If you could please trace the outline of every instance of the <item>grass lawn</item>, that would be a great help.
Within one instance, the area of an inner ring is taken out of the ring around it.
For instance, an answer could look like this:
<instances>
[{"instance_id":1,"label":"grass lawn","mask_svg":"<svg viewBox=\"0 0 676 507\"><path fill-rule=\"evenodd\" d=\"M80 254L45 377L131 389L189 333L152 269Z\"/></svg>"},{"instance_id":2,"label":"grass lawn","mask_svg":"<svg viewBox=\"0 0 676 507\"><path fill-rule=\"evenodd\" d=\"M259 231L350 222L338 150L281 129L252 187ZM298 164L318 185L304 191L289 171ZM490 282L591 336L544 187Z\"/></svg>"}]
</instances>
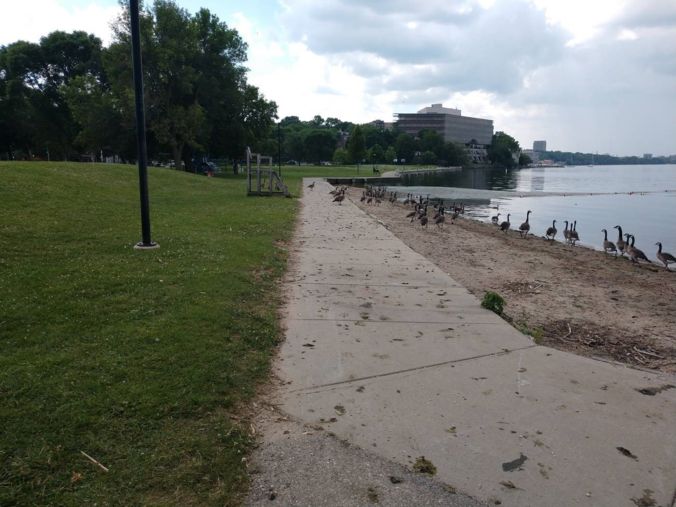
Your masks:
<instances>
[{"instance_id":1,"label":"grass lawn","mask_svg":"<svg viewBox=\"0 0 676 507\"><path fill-rule=\"evenodd\" d=\"M248 482L242 458L252 446L247 427L232 416L266 378L273 348L280 338L276 312L280 302L277 282L286 265L285 242L291 237L297 201L293 199L245 197L245 177L208 178L166 169L150 169L149 180L153 237L162 248L141 253L131 248L140 238L138 183L135 166L57 163L0 163L0 463L0 505L236 505ZM298 195L302 176L356 175L356 168L285 167L282 172L293 194ZM83 451L110 469L107 473L86 459Z\"/></svg>"}]
</instances>

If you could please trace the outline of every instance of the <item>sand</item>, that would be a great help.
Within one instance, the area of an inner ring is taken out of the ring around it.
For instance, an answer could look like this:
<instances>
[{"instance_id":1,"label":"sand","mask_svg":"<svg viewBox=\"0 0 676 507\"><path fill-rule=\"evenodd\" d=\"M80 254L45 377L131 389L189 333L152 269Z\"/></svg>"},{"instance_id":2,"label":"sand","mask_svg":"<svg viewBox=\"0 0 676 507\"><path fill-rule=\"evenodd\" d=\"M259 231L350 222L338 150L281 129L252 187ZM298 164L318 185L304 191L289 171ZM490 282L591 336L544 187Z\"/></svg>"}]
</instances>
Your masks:
<instances>
[{"instance_id":1,"label":"sand","mask_svg":"<svg viewBox=\"0 0 676 507\"><path fill-rule=\"evenodd\" d=\"M360 203L361 189L348 189L348 197L366 212L381 221L392 232L410 247L434 262L481 300L487 291L498 292L506 301L503 317L521 331L532 336L537 343L576 353L670 373L676 373L676 271L666 271L663 265L633 265L629 260L584 247L564 245L561 230L555 242L543 239L544 231L534 231L523 240L515 229L503 234L496 226L460 216L453 224L448 215L444 226L439 228L431 223L425 230L417 220L413 224L404 216L413 208L384 200L380 205ZM511 229L518 228L520 222L514 222Z\"/></svg>"}]
</instances>

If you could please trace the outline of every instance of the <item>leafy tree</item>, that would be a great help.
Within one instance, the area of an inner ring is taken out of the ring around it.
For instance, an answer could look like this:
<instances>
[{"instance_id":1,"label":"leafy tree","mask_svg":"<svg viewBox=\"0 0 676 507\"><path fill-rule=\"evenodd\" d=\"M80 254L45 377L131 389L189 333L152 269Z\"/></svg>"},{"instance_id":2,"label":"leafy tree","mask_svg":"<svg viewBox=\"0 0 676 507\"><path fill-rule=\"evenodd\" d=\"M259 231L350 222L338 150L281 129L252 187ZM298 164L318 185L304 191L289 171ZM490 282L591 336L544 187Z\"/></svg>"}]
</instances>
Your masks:
<instances>
[{"instance_id":1,"label":"leafy tree","mask_svg":"<svg viewBox=\"0 0 676 507\"><path fill-rule=\"evenodd\" d=\"M522 153L519 157L519 166L524 167L529 165L532 164L532 159L526 154Z\"/></svg>"},{"instance_id":2,"label":"leafy tree","mask_svg":"<svg viewBox=\"0 0 676 507\"><path fill-rule=\"evenodd\" d=\"M349 159L349 154L345 148L337 148L334 152L332 162L337 165L344 165L348 163Z\"/></svg>"},{"instance_id":3,"label":"leafy tree","mask_svg":"<svg viewBox=\"0 0 676 507\"><path fill-rule=\"evenodd\" d=\"M520 149L518 143L515 139L503 132L499 131L493 135L492 142L487 151L489 159L494 165L496 165L508 168L513 168L516 164L514 157L518 154Z\"/></svg>"},{"instance_id":4,"label":"leafy tree","mask_svg":"<svg viewBox=\"0 0 676 507\"><path fill-rule=\"evenodd\" d=\"M419 148L421 152L429 151L433 152L436 156L441 157L444 149L444 139L436 130L426 129L419 132Z\"/></svg>"},{"instance_id":5,"label":"leafy tree","mask_svg":"<svg viewBox=\"0 0 676 507\"><path fill-rule=\"evenodd\" d=\"M444 144L441 158L446 166L461 166L468 165L470 162L465 146L451 142L448 142Z\"/></svg>"},{"instance_id":6,"label":"leafy tree","mask_svg":"<svg viewBox=\"0 0 676 507\"><path fill-rule=\"evenodd\" d=\"M383 163L385 156L385 151L380 144L376 144L367 150L367 160L371 163Z\"/></svg>"},{"instance_id":7,"label":"leafy tree","mask_svg":"<svg viewBox=\"0 0 676 507\"><path fill-rule=\"evenodd\" d=\"M305 152L309 160L317 164L323 161L331 160L335 151L336 143L336 136L332 131L325 129L314 129L308 133L304 140Z\"/></svg>"},{"instance_id":8,"label":"leafy tree","mask_svg":"<svg viewBox=\"0 0 676 507\"><path fill-rule=\"evenodd\" d=\"M430 150L427 150L421 154L420 160L422 164L430 165L431 164L435 164L437 161L437 157L436 153Z\"/></svg>"},{"instance_id":9,"label":"leafy tree","mask_svg":"<svg viewBox=\"0 0 676 507\"><path fill-rule=\"evenodd\" d=\"M396 158L397 158L397 154L395 149L393 146L389 146L385 151L385 155L384 156L386 163L393 163Z\"/></svg>"},{"instance_id":10,"label":"leafy tree","mask_svg":"<svg viewBox=\"0 0 676 507\"><path fill-rule=\"evenodd\" d=\"M403 159L408 163L412 162L414 158L416 150L416 143L413 137L405 133L400 133L396 139L395 144L396 156L400 161Z\"/></svg>"},{"instance_id":11,"label":"leafy tree","mask_svg":"<svg viewBox=\"0 0 676 507\"><path fill-rule=\"evenodd\" d=\"M348 146L348 150L350 161L353 163L360 164L363 159L364 159L366 152L364 135L360 126L355 126L349 139Z\"/></svg>"}]
</instances>

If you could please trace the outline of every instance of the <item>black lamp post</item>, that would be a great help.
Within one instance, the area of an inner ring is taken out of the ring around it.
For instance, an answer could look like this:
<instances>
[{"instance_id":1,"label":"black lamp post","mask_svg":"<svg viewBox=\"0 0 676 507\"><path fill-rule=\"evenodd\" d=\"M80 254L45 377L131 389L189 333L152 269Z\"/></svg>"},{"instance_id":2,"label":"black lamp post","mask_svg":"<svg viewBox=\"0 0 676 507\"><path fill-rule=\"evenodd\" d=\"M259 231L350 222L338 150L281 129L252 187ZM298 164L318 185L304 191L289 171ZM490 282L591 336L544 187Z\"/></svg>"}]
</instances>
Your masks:
<instances>
[{"instance_id":1,"label":"black lamp post","mask_svg":"<svg viewBox=\"0 0 676 507\"><path fill-rule=\"evenodd\" d=\"M142 241L135 245L135 249L154 249L160 246L151 240L151 235L147 173L147 155L144 106L142 69L139 22L139 0L130 0L130 17L132 44L133 73L135 93L137 140L140 197L141 211Z\"/></svg>"}]
</instances>

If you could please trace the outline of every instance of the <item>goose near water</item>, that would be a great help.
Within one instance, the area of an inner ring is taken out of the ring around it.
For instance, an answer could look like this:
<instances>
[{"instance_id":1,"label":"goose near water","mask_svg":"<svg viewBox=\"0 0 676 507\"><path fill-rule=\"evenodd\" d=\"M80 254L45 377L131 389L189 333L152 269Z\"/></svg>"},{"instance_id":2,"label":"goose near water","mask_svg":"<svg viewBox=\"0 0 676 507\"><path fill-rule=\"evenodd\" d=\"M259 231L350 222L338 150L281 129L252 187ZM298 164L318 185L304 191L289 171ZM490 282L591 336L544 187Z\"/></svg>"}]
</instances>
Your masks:
<instances>
[{"instance_id":1,"label":"goose near water","mask_svg":"<svg viewBox=\"0 0 676 507\"><path fill-rule=\"evenodd\" d=\"M554 240L556 236L557 232L556 225L556 220L553 220L552 225L552 226L547 229L546 234L546 238L550 240Z\"/></svg>"},{"instance_id":2,"label":"goose near water","mask_svg":"<svg viewBox=\"0 0 676 507\"><path fill-rule=\"evenodd\" d=\"M608 240L607 230L605 229L601 229L604 234L603 248L605 253L611 252L615 253L616 256L617 254L617 249L614 243Z\"/></svg>"},{"instance_id":3,"label":"goose near water","mask_svg":"<svg viewBox=\"0 0 676 507\"><path fill-rule=\"evenodd\" d=\"M617 225L613 227L618 230L618 239L616 243L617 248L622 256L624 255L626 247L626 243L624 239L623 238L623 234L621 226Z\"/></svg>"},{"instance_id":4,"label":"goose near water","mask_svg":"<svg viewBox=\"0 0 676 507\"><path fill-rule=\"evenodd\" d=\"M502 222L500 225L500 230L505 232L505 234L510 227L510 218L511 214L508 214L507 216L507 220Z\"/></svg>"},{"instance_id":5,"label":"goose near water","mask_svg":"<svg viewBox=\"0 0 676 507\"><path fill-rule=\"evenodd\" d=\"M527 214L526 221L520 225L519 230L520 233L522 237L523 238L527 237L528 233L530 229L529 218L529 216L532 211L528 209Z\"/></svg>"},{"instance_id":6,"label":"goose near water","mask_svg":"<svg viewBox=\"0 0 676 507\"><path fill-rule=\"evenodd\" d=\"M669 270L668 264L672 263L676 263L676 258L671 254L666 252L662 252L662 243L660 242L655 243L658 247L657 258L665 265L665 269Z\"/></svg>"}]
</instances>

